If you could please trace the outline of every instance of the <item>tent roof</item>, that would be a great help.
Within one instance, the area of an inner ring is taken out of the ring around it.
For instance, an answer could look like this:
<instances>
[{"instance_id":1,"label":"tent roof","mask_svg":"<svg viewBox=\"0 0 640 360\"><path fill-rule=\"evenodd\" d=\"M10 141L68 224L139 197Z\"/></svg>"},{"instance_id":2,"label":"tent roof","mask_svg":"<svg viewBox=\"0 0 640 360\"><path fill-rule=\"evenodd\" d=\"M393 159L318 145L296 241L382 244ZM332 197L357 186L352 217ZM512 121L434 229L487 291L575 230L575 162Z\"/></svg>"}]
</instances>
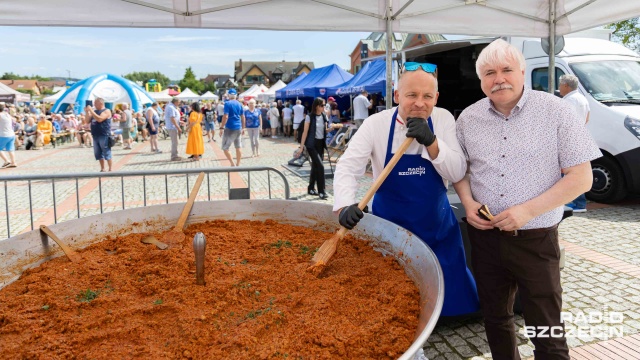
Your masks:
<instances>
[{"instance_id":1,"label":"tent roof","mask_svg":"<svg viewBox=\"0 0 640 360\"><path fill-rule=\"evenodd\" d=\"M327 89L327 95L342 95L355 94L359 93L363 90L373 93L386 93L386 65L385 61L374 61L370 62L367 62L363 68L350 80L342 84Z\"/></svg>"},{"instance_id":2,"label":"tent roof","mask_svg":"<svg viewBox=\"0 0 640 360\"><path fill-rule=\"evenodd\" d=\"M158 92L149 92L149 94L155 101L166 102L171 101L172 97L169 93L169 89L165 89L165 90Z\"/></svg>"},{"instance_id":3,"label":"tent roof","mask_svg":"<svg viewBox=\"0 0 640 360\"><path fill-rule=\"evenodd\" d=\"M258 88L258 86L257 84L253 84L250 88L243 92L239 94L238 93L238 98L241 97L247 96L248 95L254 91L255 91L256 88Z\"/></svg>"},{"instance_id":4,"label":"tent roof","mask_svg":"<svg viewBox=\"0 0 640 360\"><path fill-rule=\"evenodd\" d=\"M351 79L354 76L334 64L328 66L314 69L302 80L293 87L291 87L291 84L285 88L280 90L278 94L284 92L284 97L309 97L326 96L326 88L327 88L341 84Z\"/></svg>"},{"instance_id":5,"label":"tent roof","mask_svg":"<svg viewBox=\"0 0 640 360\"><path fill-rule=\"evenodd\" d=\"M285 93L284 91L288 88L292 89L296 87L298 83L302 82L306 76L310 73L302 73L302 74L292 81L286 86L285 87L280 89L281 90L276 90L276 97L284 97Z\"/></svg>"},{"instance_id":6,"label":"tent roof","mask_svg":"<svg viewBox=\"0 0 640 360\"><path fill-rule=\"evenodd\" d=\"M244 1L212 0L93 0L90 7L85 0L5 0L0 3L0 25L35 26L139 27L155 27L292 30L323 31L386 31L386 16L388 0L365 0L349 2L341 2L337 0L248 0ZM392 32L409 33L430 33L527 36L549 36L549 0L434 0L426 1L404 0L392 0L391 18L393 23ZM640 16L640 2L627 0L556 0L557 35L565 34L634 17ZM283 22L282 9L296 9ZM100 17L95 16L96 9L100 9Z\"/></svg>"},{"instance_id":7,"label":"tent roof","mask_svg":"<svg viewBox=\"0 0 640 360\"><path fill-rule=\"evenodd\" d=\"M41 100L44 102L54 103L66 92L66 88L65 88L52 95L46 97Z\"/></svg>"},{"instance_id":8,"label":"tent roof","mask_svg":"<svg viewBox=\"0 0 640 360\"><path fill-rule=\"evenodd\" d=\"M250 88L250 89L246 91L238 97L256 97L256 96L265 92L269 90L266 86L262 84L258 85L253 84L255 85Z\"/></svg>"},{"instance_id":9,"label":"tent roof","mask_svg":"<svg viewBox=\"0 0 640 360\"><path fill-rule=\"evenodd\" d=\"M21 93L17 91L4 84L0 82L0 94L19 94Z\"/></svg>"},{"instance_id":10,"label":"tent roof","mask_svg":"<svg viewBox=\"0 0 640 360\"><path fill-rule=\"evenodd\" d=\"M177 98L183 100L197 100L201 97L188 88L184 89L179 95L175 96Z\"/></svg>"},{"instance_id":11,"label":"tent roof","mask_svg":"<svg viewBox=\"0 0 640 360\"><path fill-rule=\"evenodd\" d=\"M220 97L210 92L212 91L207 91L206 93L200 96L200 99L205 100L216 100Z\"/></svg>"},{"instance_id":12,"label":"tent roof","mask_svg":"<svg viewBox=\"0 0 640 360\"><path fill-rule=\"evenodd\" d=\"M266 91L264 92L267 94L275 94L276 91L281 89L287 86L282 80L278 80L277 82Z\"/></svg>"}]
</instances>

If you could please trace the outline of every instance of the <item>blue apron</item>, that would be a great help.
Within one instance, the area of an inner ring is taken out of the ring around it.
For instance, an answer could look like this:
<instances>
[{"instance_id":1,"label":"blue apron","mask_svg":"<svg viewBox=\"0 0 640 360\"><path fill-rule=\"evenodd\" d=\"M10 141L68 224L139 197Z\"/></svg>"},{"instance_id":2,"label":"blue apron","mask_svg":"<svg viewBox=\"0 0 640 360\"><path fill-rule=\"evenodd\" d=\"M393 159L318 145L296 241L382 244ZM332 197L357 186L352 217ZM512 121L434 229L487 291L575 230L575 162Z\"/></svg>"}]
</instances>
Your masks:
<instances>
[{"instance_id":1,"label":"blue apron","mask_svg":"<svg viewBox=\"0 0 640 360\"><path fill-rule=\"evenodd\" d=\"M452 316L472 313L479 310L479 303L475 281L466 265L461 233L455 216L450 206L443 181L431 163L419 154L413 155L404 154L376 193L373 202L372 213L401 226L415 234L431 248L437 257L444 274L445 296L441 316ZM392 118L385 160L385 167L390 160L396 120L398 111L396 110ZM431 117L427 122L433 132L433 127Z\"/></svg>"}]
</instances>

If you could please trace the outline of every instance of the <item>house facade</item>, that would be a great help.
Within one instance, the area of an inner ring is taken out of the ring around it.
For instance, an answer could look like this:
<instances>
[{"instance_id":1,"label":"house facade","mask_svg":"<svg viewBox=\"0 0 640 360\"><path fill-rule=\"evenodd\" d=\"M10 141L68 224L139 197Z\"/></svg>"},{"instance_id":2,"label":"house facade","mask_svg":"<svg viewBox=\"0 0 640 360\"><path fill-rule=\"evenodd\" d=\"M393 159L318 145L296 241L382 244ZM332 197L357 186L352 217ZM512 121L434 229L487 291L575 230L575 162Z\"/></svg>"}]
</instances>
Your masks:
<instances>
[{"instance_id":1,"label":"house facade","mask_svg":"<svg viewBox=\"0 0 640 360\"><path fill-rule=\"evenodd\" d=\"M268 87L274 84L280 79L287 84L303 73L308 73L314 69L314 62L288 62L284 61L278 62L250 62L241 60L234 62L234 78L237 84L239 93L246 90L255 84L262 84Z\"/></svg>"},{"instance_id":2,"label":"house facade","mask_svg":"<svg viewBox=\"0 0 640 360\"><path fill-rule=\"evenodd\" d=\"M386 33L382 32L372 32L368 37L359 41L350 55L351 63L350 72L355 75L362 66L362 59L364 58L382 55L386 54ZM400 33L393 33L392 47L394 51L406 49L446 39L441 34L422 34Z\"/></svg>"},{"instance_id":3,"label":"house facade","mask_svg":"<svg viewBox=\"0 0 640 360\"><path fill-rule=\"evenodd\" d=\"M0 82L8 86L14 90L19 91L31 91L33 95L40 95L41 93L39 85L37 80L0 80Z\"/></svg>"}]
</instances>

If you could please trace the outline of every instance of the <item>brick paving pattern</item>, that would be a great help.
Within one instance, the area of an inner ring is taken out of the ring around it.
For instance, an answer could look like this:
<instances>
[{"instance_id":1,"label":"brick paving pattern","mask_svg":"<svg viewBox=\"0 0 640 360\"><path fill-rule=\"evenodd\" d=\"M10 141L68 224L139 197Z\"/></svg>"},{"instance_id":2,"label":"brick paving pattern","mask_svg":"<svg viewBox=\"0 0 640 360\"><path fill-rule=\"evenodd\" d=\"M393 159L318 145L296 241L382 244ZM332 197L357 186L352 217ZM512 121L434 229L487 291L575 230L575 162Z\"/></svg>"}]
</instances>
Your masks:
<instances>
[{"instance_id":1,"label":"brick paving pattern","mask_svg":"<svg viewBox=\"0 0 640 360\"><path fill-rule=\"evenodd\" d=\"M566 327L582 327L590 325L578 316L594 311L623 312L622 328L624 336L609 338L581 334L568 338L572 359L640 359L640 218L640 202L636 198L611 207L590 203L587 213L576 215L563 221L560 227L561 244L566 248L566 264L562 273L563 289L563 310L575 315L575 321L567 321ZM78 211L84 216L100 213L99 195L101 189L103 197L103 211L115 211L123 208L123 184L119 178L105 179L100 182L95 179L80 179L77 185L80 196L80 210L76 204L76 184L73 180L56 182L56 202L58 209L56 216L58 222L76 218ZM424 348L428 359L491 359L490 353L481 319L471 318L437 326ZM0 170L0 176L8 175L94 172L98 175L99 165L93 158L92 150L69 144L40 151L16 151L18 168ZM205 143L204 159L199 162L169 162L170 141L160 140L161 154L150 154L148 142L134 144L133 150L123 150L120 145L113 148L114 171L213 168L229 166L219 146L220 140L216 135L217 143ZM285 175L290 187L292 200L324 202L306 194L308 179L298 177L280 166L290 159L297 145L289 138L261 138L261 157L253 158L246 156L250 151L245 140L243 166L268 166L278 169ZM146 177L147 192L143 194L143 178L126 178L124 184L124 207L129 208L164 203L168 197L170 202L185 201L188 196L185 176L168 176L168 185L165 189L164 176ZM29 194L26 184L11 184L5 193L4 184L0 183L0 239L6 238L5 195L9 200L12 233L28 231L30 227ZM228 199L227 186L242 187L249 183L248 174L241 173L228 176L224 174L211 174L204 182L198 194L198 200ZM48 224L54 221L51 183L47 181L32 182L31 194L34 222ZM250 182L253 198L268 198L268 185L266 173L252 173ZM523 334L524 319L516 314L520 352L523 358L533 357L533 345ZM270 179L273 198L284 198L283 181L273 174ZM358 196L362 197L372 182L369 175L360 179ZM328 204L332 203L332 179L327 179ZM187 138L183 136L180 142L180 152L183 157ZM193 186L197 175L189 176L189 187Z\"/></svg>"}]
</instances>

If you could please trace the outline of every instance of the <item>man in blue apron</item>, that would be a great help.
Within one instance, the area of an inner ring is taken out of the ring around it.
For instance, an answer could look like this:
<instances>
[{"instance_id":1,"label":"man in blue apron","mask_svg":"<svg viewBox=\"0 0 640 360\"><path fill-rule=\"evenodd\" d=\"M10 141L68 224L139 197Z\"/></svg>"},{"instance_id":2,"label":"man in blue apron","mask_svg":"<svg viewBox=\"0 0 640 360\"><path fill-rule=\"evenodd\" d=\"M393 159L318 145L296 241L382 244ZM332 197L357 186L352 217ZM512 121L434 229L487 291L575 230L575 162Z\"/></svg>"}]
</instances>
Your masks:
<instances>
[{"instance_id":1,"label":"man in blue apron","mask_svg":"<svg viewBox=\"0 0 640 360\"><path fill-rule=\"evenodd\" d=\"M372 165L374 178L377 178L402 142L409 136L415 139L376 193L373 200L372 213L400 225L418 236L435 252L443 271L445 284L445 297L441 316L456 316L475 312L479 310L478 296L475 282L466 264L460 230L446 195L448 181L458 182L466 173L466 161L456 137L454 117L447 110L435 107L438 96L435 65L423 63L407 63L403 66L394 99L400 106L369 116L350 141L336 168L334 183L334 211L338 212L341 224L351 230L364 215L357 207L356 192L358 188L357 178L363 176L370 158Z\"/></svg>"}]
</instances>

